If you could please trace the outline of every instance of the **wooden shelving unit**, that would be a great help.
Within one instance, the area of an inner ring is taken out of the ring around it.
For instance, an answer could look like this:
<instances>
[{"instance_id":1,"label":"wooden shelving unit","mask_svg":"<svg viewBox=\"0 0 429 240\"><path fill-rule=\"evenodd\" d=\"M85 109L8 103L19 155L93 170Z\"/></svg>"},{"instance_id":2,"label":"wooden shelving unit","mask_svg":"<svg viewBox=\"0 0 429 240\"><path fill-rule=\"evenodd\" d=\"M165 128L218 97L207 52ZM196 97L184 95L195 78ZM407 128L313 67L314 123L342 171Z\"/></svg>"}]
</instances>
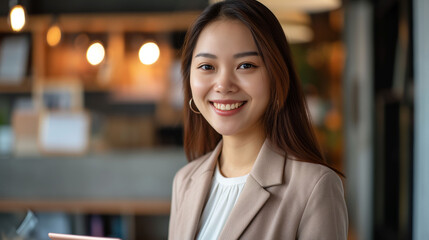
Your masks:
<instances>
[{"instance_id":1,"label":"wooden shelving unit","mask_svg":"<svg viewBox=\"0 0 429 240\"><path fill-rule=\"evenodd\" d=\"M30 54L28 76L18 85L8 85L0 82L0 98L7 98L11 95L34 94L40 85L63 79L76 79L80 81L85 92L100 92L121 93L125 95L133 89L150 89L152 83L156 90L157 84L165 88L169 82L171 66L177 54L168 39L170 33L186 31L200 12L169 12L171 13L129 14L84 14L62 15L57 18L63 37L62 41L57 47L50 47L46 40L46 34L52 22L52 16L29 16L23 32L31 36ZM124 224L130 226L129 239L134 239L133 225L137 223L138 216L167 219L170 211L171 185L175 172L186 163L183 152L174 150L171 154L164 150L155 150L149 153L141 152L131 156L127 153L115 154L111 153L100 157L95 156L71 157L67 158L61 157L50 158L45 156L21 158L15 156L8 159L0 159L0 182L7 182L8 187L0 189L0 213L24 212L29 209L37 213L60 212L83 218L87 215L111 215L132 216ZM101 37L105 44L106 58L109 69L105 72L106 65L91 66L86 61L84 48L75 48L72 40L81 34L86 35L91 40L96 37ZM156 40L162 53L158 62L150 66L145 66L138 61L138 46L141 42L152 39ZM8 26L7 20L4 16L0 21L0 44L2 38L15 35ZM163 221L160 228L147 230L160 232L167 222ZM160 100L169 93L161 92Z\"/></svg>"},{"instance_id":2,"label":"wooden shelving unit","mask_svg":"<svg viewBox=\"0 0 429 240\"><path fill-rule=\"evenodd\" d=\"M23 93L31 91L33 85L52 79L75 77L80 78L85 91L124 91L142 88L137 82L141 79L145 79L144 84L158 83L163 80L166 85L169 78L169 71L165 71L170 67L175 55L174 51L165 36L173 32L185 31L199 14L196 10L192 12L150 13L138 14L65 14L58 16L56 20L61 29L63 39L59 46L49 47L46 41L46 34L53 20L53 16L48 15L34 16L28 16L27 24L22 31L31 35L30 71L31 75L21 81L23 84L15 86L0 83L0 93ZM107 63L101 66L90 66L85 59L85 49L76 49L67 41L79 34L86 34L91 42L94 38L90 36L102 36L106 45L106 55ZM141 41L154 38L158 41L161 51L161 55L158 62L149 67L137 62L137 53L130 54L127 36L131 33L141 36ZM0 22L0 33L3 37L18 34L11 31L6 17L1 17ZM103 74L103 68L107 67L108 74Z\"/></svg>"}]
</instances>

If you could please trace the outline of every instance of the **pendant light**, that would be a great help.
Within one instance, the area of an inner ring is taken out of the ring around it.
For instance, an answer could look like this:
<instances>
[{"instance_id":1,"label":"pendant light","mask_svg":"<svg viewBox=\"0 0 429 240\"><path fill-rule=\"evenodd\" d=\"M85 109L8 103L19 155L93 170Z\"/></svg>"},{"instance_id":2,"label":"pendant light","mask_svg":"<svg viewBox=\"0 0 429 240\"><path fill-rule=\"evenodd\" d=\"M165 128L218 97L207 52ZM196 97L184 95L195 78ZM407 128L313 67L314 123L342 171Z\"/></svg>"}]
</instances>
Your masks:
<instances>
[{"instance_id":1,"label":"pendant light","mask_svg":"<svg viewBox=\"0 0 429 240\"><path fill-rule=\"evenodd\" d=\"M26 23L26 11L23 5L17 0L10 0L9 4L10 8L8 19L11 29L15 32L19 32L22 30Z\"/></svg>"},{"instance_id":2,"label":"pendant light","mask_svg":"<svg viewBox=\"0 0 429 240\"><path fill-rule=\"evenodd\" d=\"M97 42L92 43L88 49L87 50L86 56L87 60L90 64L95 66L96 65L100 64L104 59L105 55L105 49L101 42L95 41Z\"/></svg>"},{"instance_id":3,"label":"pendant light","mask_svg":"<svg viewBox=\"0 0 429 240\"><path fill-rule=\"evenodd\" d=\"M139 52L139 58L141 62L142 63L146 65L150 65L156 62L158 59L160 55L160 51L158 46L156 43L152 42L148 42L144 44L143 44L140 49Z\"/></svg>"},{"instance_id":4,"label":"pendant light","mask_svg":"<svg viewBox=\"0 0 429 240\"><path fill-rule=\"evenodd\" d=\"M54 16L52 20L52 22L47 32L46 37L47 42L49 46L53 47L57 45L58 45L61 40L62 34L61 29L58 22L58 17Z\"/></svg>"}]
</instances>

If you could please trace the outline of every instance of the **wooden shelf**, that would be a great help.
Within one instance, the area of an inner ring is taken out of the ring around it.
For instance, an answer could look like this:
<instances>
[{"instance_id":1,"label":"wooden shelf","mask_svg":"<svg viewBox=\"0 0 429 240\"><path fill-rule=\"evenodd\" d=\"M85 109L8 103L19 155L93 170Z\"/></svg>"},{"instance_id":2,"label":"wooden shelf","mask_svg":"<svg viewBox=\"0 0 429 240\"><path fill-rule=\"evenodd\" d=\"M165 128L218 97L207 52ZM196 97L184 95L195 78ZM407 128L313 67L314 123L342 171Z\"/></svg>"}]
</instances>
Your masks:
<instances>
[{"instance_id":1,"label":"wooden shelf","mask_svg":"<svg viewBox=\"0 0 429 240\"><path fill-rule=\"evenodd\" d=\"M31 93L33 89L32 90L32 86L28 83L20 85L8 85L0 84L0 94L24 94ZM84 91L87 92L107 92L111 90L112 89L108 86L104 86L95 84L84 84Z\"/></svg>"},{"instance_id":2,"label":"wooden shelf","mask_svg":"<svg viewBox=\"0 0 429 240\"><path fill-rule=\"evenodd\" d=\"M58 211L70 213L104 214L121 214L144 215L168 215L170 212L170 200L19 200L16 199L12 200L0 200L0 212L25 211L29 209L36 212L53 212Z\"/></svg>"},{"instance_id":3,"label":"wooden shelf","mask_svg":"<svg viewBox=\"0 0 429 240\"><path fill-rule=\"evenodd\" d=\"M26 79L22 81L23 83L18 85L6 84L4 84L0 83L0 93L3 94L25 93L27 93L31 92L32 88L32 86L29 81L30 80Z\"/></svg>"},{"instance_id":4,"label":"wooden shelf","mask_svg":"<svg viewBox=\"0 0 429 240\"><path fill-rule=\"evenodd\" d=\"M25 93L29 93L31 92L31 88L26 86L0 86L0 94L14 94Z\"/></svg>"}]
</instances>

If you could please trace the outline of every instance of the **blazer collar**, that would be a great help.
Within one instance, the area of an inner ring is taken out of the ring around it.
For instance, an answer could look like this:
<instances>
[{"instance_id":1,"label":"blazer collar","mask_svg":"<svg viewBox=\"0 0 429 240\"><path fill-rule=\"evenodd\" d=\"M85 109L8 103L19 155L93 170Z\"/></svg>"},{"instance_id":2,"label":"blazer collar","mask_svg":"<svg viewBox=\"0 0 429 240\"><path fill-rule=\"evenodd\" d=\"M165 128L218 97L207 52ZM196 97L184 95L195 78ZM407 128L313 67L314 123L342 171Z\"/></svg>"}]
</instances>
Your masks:
<instances>
[{"instance_id":1,"label":"blazer collar","mask_svg":"<svg viewBox=\"0 0 429 240\"><path fill-rule=\"evenodd\" d=\"M282 184L283 180L283 174L285 163L285 153L281 150L272 145L270 141L266 139L257 157L254 165L250 174L257 182L260 186L264 188L276 185Z\"/></svg>"},{"instance_id":2,"label":"blazer collar","mask_svg":"<svg viewBox=\"0 0 429 240\"><path fill-rule=\"evenodd\" d=\"M280 150L276 148L266 139L256 159L255 163L237 202L231 212L219 238L220 239L239 239L241 235L270 197L270 192L264 189L273 186L283 184L283 179L286 159L285 158L285 154Z\"/></svg>"},{"instance_id":3,"label":"blazer collar","mask_svg":"<svg viewBox=\"0 0 429 240\"><path fill-rule=\"evenodd\" d=\"M282 184L283 178L283 174L285 163L285 153L280 149L276 147L266 138L263 144L256 159L255 164L252 169L250 173L253 177L259 184L262 187L268 187L276 185ZM203 174L209 172L213 174L217 163L218 158L222 148L223 143L222 139L212 152L208 156L197 170L191 177L192 180L199 177Z\"/></svg>"}]
</instances>

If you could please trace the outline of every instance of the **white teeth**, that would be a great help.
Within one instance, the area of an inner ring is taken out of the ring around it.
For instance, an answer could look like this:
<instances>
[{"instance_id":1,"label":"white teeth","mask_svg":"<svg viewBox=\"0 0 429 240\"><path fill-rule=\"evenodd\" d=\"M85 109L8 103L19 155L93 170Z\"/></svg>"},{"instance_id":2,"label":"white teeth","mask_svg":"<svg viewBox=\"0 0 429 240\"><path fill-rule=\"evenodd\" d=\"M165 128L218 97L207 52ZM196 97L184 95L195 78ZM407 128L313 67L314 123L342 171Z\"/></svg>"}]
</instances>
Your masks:
<instances>
[{"instance_id":1,"label":"white teeth","mask_svg":"<svg viewBox=\"0 0 429 240\"><path fill-rule=\"evenodd\" d=\"M242 104L243 106L243 102L239 102L241 103L226 104L214 103L213 104L215 108L220 110L227 111L235 109L241 106Z\"/></svg>"}]
</instances>

